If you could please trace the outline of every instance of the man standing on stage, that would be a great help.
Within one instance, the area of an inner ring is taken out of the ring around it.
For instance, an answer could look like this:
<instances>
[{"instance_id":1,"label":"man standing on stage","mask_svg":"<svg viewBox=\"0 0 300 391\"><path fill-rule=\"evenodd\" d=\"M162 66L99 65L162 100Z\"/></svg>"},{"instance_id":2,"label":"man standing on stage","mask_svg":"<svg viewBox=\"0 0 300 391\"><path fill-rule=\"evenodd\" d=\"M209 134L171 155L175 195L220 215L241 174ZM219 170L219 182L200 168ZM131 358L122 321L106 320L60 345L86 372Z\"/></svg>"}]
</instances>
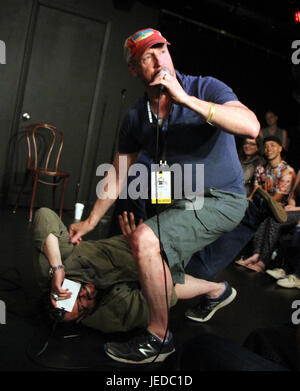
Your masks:
<instances>
[{"instance_id":1,"label":"man standing on stage","mask_svg":"<svg viewBox=\"0 0 300 391\"><path fill-rule=\"evenodd\" d=\"M126 343L106 343L105 351L109 356L118 361L130 363L140 363L151 362L156 356L156 361L162 361L174 351L172 336L168 329L168 307L173 284L181 284L192 291L202 282L192 277L184 279L184 268L193 254L214 241L223 234L234 229L242 219L247 206L243 183L243 174L237 154L234 135L238 135L256 138L261 128L254 113L241 103L231 89L222 82L211 77L186 76L175 70L168 48L169 42L156 30L149 28L139 31L129 37L125 43L125 56L130 72L141 80L145 88L145 93L127 112L121 125L118 150L113 165L106 178L107 187L102 190L87 220L70 226L70 238L72 243L78 243L82 236L94 228L118 196L125 182L127 170L136 160L140 151L144 149L157 164L161 160L169 166L175 163L181 165L183 174L185 165L192 165L193 169L191 175L183 176L185 189L194 189L197 181L195 170L197 165L204 165L204 203L200 209L197 203L197 194L185 192L182 198L173 200L160 213L160 227L158 228L156 216L144 222L127 238L138 266L140 282L149 308L150 322L144 334ZM224 284L217 297L207 297L207 304L203 307L197 307L188 314L191 319L201 321L222 306L226 305L234 299L234 293L230 285ZM159 141L157 146L157 120L159 125ZM126 158L126 170L119 165ZM109 188L114 197L107 197L107 188ZM159 156L155 151L158 146Z\"/></svg>"}]
</instances>

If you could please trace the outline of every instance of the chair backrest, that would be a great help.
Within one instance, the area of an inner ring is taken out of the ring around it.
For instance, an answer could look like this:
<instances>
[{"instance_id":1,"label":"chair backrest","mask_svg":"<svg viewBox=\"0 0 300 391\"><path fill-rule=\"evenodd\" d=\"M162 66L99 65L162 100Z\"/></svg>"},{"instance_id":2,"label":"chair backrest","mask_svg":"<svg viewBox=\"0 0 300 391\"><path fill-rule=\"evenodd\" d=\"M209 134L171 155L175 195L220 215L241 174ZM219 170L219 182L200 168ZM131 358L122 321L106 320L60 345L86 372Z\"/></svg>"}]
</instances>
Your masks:
<instances>
[{"instance_id":1,"label":"chair backrest","mask_svg":"<svg viewBox=\"0 0 300 391\"><path fill-rule=\"evenodd\" d=\"M47 124L38 123L36 124L30 124L26 129L26 134L28 150L27 168L36 169L40 168L46 170L54 171L58 171L59 163L62 150L64 142L64 137L63 132L59 129L51 125ZM52 164L52 168L49 167L49 164ZM43 143L43 148L40 147Z\"/></svg>"}]
</instances>

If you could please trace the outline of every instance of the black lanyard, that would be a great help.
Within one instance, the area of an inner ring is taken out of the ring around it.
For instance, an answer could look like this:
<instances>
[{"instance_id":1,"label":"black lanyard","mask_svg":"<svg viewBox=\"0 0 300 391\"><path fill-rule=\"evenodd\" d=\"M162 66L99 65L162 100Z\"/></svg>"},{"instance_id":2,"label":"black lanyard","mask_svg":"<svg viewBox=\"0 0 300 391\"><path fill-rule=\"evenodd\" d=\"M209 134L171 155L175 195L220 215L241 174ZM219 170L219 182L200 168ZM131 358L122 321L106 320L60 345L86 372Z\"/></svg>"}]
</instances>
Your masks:
<instances>
[{"instance_id":1,"label":"black lanyard","mask_svg":"<svg viewBox=\"0 0 300 391\"><path fill-rule=\"evenodd\" d=\"M155 117L158 122L158 124L160 132L163 148L162 152L161 157L159 160L166 163L167 140L167 137L169 125L169 123L173 109L173 106L172 106L167 118L164 122L161 121L158 116L157 116L153 113ZM147 106L148 118L151 125L153 124L153 117L151 108L149 100L147 100Z\"/></svg>"}]
</instances>

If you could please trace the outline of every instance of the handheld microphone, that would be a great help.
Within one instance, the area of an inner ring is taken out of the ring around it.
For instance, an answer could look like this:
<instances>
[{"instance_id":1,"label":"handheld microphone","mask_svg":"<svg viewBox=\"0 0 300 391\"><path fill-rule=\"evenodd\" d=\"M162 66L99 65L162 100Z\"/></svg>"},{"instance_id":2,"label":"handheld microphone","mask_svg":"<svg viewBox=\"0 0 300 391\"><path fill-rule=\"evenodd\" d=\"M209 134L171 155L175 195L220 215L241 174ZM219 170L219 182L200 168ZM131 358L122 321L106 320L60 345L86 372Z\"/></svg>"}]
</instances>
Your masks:
<instances>
[{"instance_id":1,"label":"handheld microphone","mask_svg":"<svg viewBox=\"0 0 300 391\"><path fill-rule=\"evenodd\" d=\"M168 74L169 76L170 74L170 73L169 69L165 68L163 68L158 72L163 72ZM165 88L165 86L161 85L160 86L160 91L162 92Z\"/></svg>"},{"instance_id":2,"label":"handheld microphone","mask_svg":"<svg viewBox=\"0 0 300 391\"><path fill-rule=\"evenodd\" d=\"M156 77L156 75L160 73L161 72L168 73L166 74L170 75L170 73L169 69L165 68L161 68L160 70L155 73L152 80ZM164 89L164 86L162 85L158 85L160 89L161 93Z\"/></svg>"}]
</instances>

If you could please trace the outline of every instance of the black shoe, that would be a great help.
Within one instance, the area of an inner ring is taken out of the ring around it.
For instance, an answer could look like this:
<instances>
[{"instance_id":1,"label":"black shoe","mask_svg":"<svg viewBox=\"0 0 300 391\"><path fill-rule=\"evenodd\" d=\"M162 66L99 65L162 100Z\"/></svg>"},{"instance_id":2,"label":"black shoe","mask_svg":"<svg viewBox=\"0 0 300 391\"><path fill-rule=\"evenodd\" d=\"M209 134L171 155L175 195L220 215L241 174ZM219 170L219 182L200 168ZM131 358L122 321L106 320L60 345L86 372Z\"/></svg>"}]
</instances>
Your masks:
<instances>
[{"instance_id":1,"label":"black shoe","mask_svg":"<svg viewBox=\"0 0 300 391\"><path fill-rule=\"evenodd\" d=\"M120 343L106 343L104 346L105 353L114 360L117 361L126 363L139 364L150 363L156 358L154 362L162 362L171 354L175 351L171 331L170 333L169 340L163 344L158 338L146 330L142 334L126 342Z\"/></svg>"},{"instance_id":2,"label":"black shoe","mask_svg":"<svg viewBox=\"0 0 300 391\"><path fill-rule=\"evenodd\" d=\"M227 305L232 302L235 298L237 293L235 289L233 288L225 281L225 290L222 295L217 298L211 298L204 296L199 304L194 308L186 311L185 316L190 319L199 322L205 322L209 320L214 314L217 310Z\"/></svg>"},{"instance_id":3,"label":"black shoe","mask_svg":"<svg viewBox=\"0 0 300 391\"><path fill-rule=\"evenodd\" d=\"M262 216L262 220L270 216L274 217L277 222L281 223L285 223L287 220L287 216L286 212L282 206L267 192L261 188L257 188L254 194L252 199L259 211Z\"/></svg>"}]
</instances>

